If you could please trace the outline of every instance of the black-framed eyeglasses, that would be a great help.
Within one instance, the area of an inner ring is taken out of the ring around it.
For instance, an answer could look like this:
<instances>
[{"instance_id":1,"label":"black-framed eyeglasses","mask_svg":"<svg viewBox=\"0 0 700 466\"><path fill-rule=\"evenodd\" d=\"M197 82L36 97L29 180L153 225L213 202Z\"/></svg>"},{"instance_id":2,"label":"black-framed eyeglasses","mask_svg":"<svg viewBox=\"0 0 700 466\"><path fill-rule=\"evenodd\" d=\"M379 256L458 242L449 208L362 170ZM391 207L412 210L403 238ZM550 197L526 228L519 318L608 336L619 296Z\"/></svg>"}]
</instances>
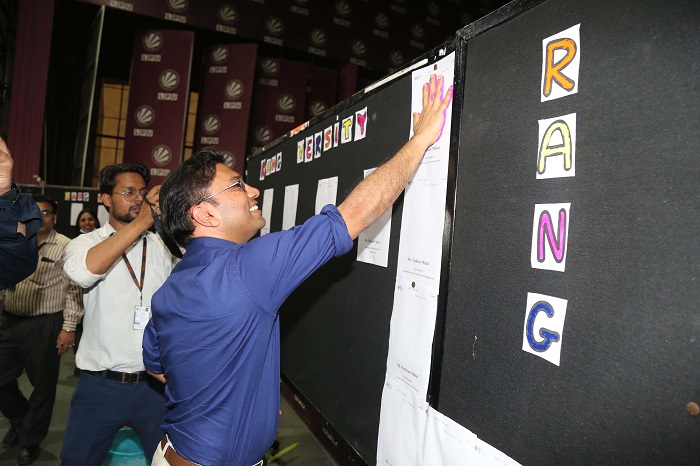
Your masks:
<instances>
[{"instance_id":1,"label":"black-framed eyeglasses","mask_svg":"<svg viewBox=\"0 0 700 466\"><path fill-rule=\"evenodd\" d=\"M127 189L123 192L115 192L111 195L118 194L123 195L126 202L131 202L135 199L137 195L144 199L150 190L146 188L138 190L132 189Z\"/></svg>"},{"instance_id":2,"label":"black-framed eyeglasses","mask_svg":"<svg viewBox=\"0 0 700 466\"><path fill-rule=\"evenodd\" d=\"M41 210L41 212L42 216L47 217L55 214L53 213L55 212L48 210Z\"/></svg>"},{"instance_id":3,"label":"black-framed eyeglasses","mask_svg":"<svg viewBox=\"0 0 700 466\"><path fill-rule=\"evenodd\" d=\"M246 191L245 185L244 181L239 179L235 182L216 192L198 201L195 205L200 204L227 190L237 186L244 191Z\"/></svg>"}]
</instances>

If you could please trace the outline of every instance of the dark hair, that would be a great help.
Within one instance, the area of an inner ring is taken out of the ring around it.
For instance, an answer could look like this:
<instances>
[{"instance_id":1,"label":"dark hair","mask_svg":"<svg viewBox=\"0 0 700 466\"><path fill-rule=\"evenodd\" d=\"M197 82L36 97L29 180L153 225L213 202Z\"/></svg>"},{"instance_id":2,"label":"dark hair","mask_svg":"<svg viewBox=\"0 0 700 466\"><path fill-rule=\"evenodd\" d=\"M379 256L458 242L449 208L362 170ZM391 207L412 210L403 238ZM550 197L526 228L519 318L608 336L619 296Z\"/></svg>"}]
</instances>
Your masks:
<instances>
[{"instance_id":1,"label":"dark hair","mask_svg":"<svg viewBox=\"0 0 700 466\"><path fill-rule=\"evenodd\" d=\"M194 229L194 224L190 214L190 209L202 199L208 195L208 191L216 172L216 163L224 163L224 157L222 152L214 148L204 148L196 153L168 175L161 187L159 197L160 206L162 214L162 223L166 233L173 238L179 246L184 247L188 244ZM216 200L212 199L208 201L217 206Z\"/></svg>"},{"instance_id":2,"label":"dark hair","mask_svg":"<svg viewBox=\"0 0 700 466\"><path fill-rule=\"evenodd\" d=\"M116 176L121 173L134 173L140 175L147 186L150 180L150 175L146 166L139 163L121 163L106 166L100 171L99 180L101 194L112 194L116 183Z\"/></svg>"},{"instance_id":3,"label":"dark hair","mask_svg":"<svg viewBox=\"0 0 700 466\"><path fill-rule=\"evenodd\" d=\"M88 213L92 216L95 220L96 229L101 227L97 214L91 209L87 208L79 212L78 216L76 218L76 229L78 234L80 234L80 219L83 214Z\"/></svg>"},{"instance_id":4,"label":"dark hair","mask_svg":"<svg viewBox=\"0 0 700 466\"><path fill-rule=\"evenodd\" d=\"M58 203L51 198L50 196L43 194L33 194L32 197L36 203L41 202L49 203L52 207L53 213L57 213Z\"/></svg>"}]
</instances>

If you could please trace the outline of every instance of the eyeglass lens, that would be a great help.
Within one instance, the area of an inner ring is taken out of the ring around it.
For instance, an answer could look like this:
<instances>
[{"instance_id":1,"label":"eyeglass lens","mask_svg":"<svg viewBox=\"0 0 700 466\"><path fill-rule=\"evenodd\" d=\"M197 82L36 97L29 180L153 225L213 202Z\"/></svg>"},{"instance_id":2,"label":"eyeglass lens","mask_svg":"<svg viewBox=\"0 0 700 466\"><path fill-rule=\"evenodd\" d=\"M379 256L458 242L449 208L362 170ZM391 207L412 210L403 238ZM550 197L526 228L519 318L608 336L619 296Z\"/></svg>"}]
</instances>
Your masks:
<instances>
[{"instance_id":1,"label":"eyeglass lens","mask_svg":"<svg viewBox=\"0 0 700 466\"><path fill-rule=\"evenodd\" d=\"M143 188L145 189L137 190L126 190L121 193L117 193L123 195L125 200L129 202L134 200L137 194L140 195L141 198L145 198L149 191L147 188Z\"/></svg>"}]
</instances>

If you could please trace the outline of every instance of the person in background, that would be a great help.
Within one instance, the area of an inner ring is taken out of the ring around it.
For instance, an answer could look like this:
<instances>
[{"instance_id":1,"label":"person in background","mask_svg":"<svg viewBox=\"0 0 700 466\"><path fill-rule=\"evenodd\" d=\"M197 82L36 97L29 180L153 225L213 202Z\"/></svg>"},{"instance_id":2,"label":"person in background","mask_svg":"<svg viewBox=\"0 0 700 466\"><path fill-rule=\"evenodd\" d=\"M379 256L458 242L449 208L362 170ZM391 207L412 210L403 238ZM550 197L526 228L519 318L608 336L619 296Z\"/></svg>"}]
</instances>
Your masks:
<instances>
[{"instance_id":1,"label":"person in background","mask_svg":"<svg viewBox=\"0 0 700 466\"><path fill-rule=\"evenodd\" d=\"M249 466L262 463L262 458L273 442L277 428L280 397L279 308L294 289L326 262L351 250L354 240L392 205L416 170L428 148L440 137L452 92L450 88L443 99L443 78L433 75L423 89L423 112L413 116L414 135L397 154L358 184L339 206L328 205L300 226L251 239L266 224L257 202L258 190L244 183L240 175L225 165L221 152L211 148L202 150L183 163L166 178L160 194L164 228L186 252L183 259L153 298L153 316L144 334L143 355L146 368L167 386L168 411L163 424L164 435L153 458L153 465Z\"/></svg>"},{"instance_id":2,"label":"person in background","mask_svg":"<svg viewBox=\"0 0 700 466\"><path fill-rule=\"evenodd\" d=\"M95 212L91 209L84 209L77 215L76 226L77 232L76 236L82 234L89 233L100 227L100 223ZM79 347L79 343L82 336L83 329L82 320L76 328L76 334L75 343L73 349L76 354ZM74 369L74 375L79 378L80 372L76 365Z\"/></svg>"},{"instance_id":3,"label":"person in background","mask_svg":"<svg viewBox=\"0 0 700 466\"><path fill-rule=\"evenodd\" d=\"M36 270L38 259L38 247L36 239L36 233L42 225L42 216L36 203L28 194L23 194L12 178L13 160L4 139L0 138L0 290L8 288L25 279Z\"/></svg>"},{"instance_id":4,"label":"person in background","mask_svg":"<svg viewBox=\"0 0 700 466\"><path fill-rule=\"evenodd\" d=\"M78 236L80 234L89 233L100 227L100 223L95 212L90 209L83 209L78 215L76 223L77 232Z\"/></svg>"},{"instance_id":5,"label":"person in background","mask_svg":"<svg viewBox=\"0 0 700 466\"><path fill-rule=\"evenodd\" d=\"M83 303L85 310L83 333L76 356L76 364L80 371L79 381L72 398L61 454L62 466L99 466L104 462L115 435L122 426L130 426L139 437L146 453L152 455L162 434L160 426L166 410L163 386L144 371L141 347L144 327L150 318L151 297L169 275L173 266L173 257L156 234L149 231L154 222L151 209L144 202L146 197L159 214L158 201L160 187L146 188L151 176L142 164L117 164L105 167L100 173L100 190L103 202L109 213L109 222L102 227L73 239L67 247L64 268L68 276L84 289Z\"/></svg>"},{"instance_id":6,"label":"person in background","mask_svg":"<svg viewBox=\"0 0 700 466\"><path fill-rule=\"evenodd\" d=\"M17 458L17 464L21 466L32 464L40 454L40 444L47 435L54 405L60 365L60 358L74 343L76 326L83 316L82 290L66 276L63 270L63 256L70 239L55 231L57 203L47 196L33 195L43 217L43 225L37 232L38 247L40 259L36 271L14 287L5 291L5 308L0 326L0 412L10 421L11 427L3 439L2 445L7 448L18 443L22 445ZM33 390L28 400L19 389L18 380L25 369Z\"/></svg>"}]
</instances>

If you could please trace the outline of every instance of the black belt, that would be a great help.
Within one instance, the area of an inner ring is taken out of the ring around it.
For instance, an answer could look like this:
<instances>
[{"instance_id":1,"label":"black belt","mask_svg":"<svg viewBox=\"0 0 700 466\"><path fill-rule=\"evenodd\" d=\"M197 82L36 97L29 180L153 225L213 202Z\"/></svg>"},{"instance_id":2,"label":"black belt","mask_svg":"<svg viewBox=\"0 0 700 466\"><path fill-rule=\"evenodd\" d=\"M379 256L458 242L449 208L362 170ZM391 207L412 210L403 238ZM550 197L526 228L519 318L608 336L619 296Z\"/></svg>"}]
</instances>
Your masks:
<instances>
[{"instance_id":1,"label":"black belt","mask_svg":"<svg viewBox=\"0 0 700 466\"><path fill-rule=\"evenodd\" d=\"M81 368L81 373L83 373L95 376L130 384L144 381L149 379L152 377L145 371L136 372L130 373L120 372L108 370L102 371L96 371L82 370Z\"/></svg>"}]
</instances>

